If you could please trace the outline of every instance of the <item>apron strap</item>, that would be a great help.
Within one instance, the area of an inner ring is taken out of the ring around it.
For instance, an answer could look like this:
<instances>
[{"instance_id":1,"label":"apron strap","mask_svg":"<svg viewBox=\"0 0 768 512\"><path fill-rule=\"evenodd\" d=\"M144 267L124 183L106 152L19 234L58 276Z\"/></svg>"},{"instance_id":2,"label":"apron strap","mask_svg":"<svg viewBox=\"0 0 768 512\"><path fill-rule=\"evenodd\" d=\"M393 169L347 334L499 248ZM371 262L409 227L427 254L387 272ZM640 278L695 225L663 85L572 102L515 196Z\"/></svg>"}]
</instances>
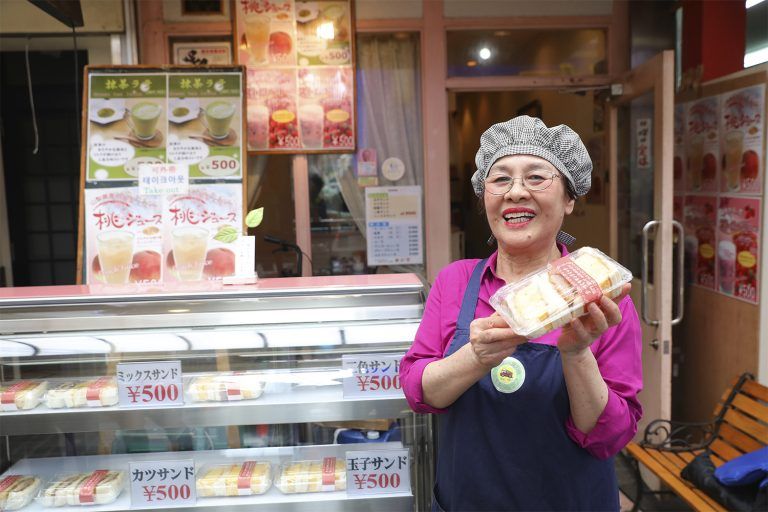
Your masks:
<instances>
[{"instance_id":1,"label":"apron strap","mask_svg":"<svg viewBox=\"0 0 768 512\"><path fill-rule=\"evenodd\" d=\"M468 330L470 323L474 320L483 270L487 261L487 257L477 263L474 269L467 287L464 294L460 311L457 322L456 330Z\"/></svg>"}]
</instances>

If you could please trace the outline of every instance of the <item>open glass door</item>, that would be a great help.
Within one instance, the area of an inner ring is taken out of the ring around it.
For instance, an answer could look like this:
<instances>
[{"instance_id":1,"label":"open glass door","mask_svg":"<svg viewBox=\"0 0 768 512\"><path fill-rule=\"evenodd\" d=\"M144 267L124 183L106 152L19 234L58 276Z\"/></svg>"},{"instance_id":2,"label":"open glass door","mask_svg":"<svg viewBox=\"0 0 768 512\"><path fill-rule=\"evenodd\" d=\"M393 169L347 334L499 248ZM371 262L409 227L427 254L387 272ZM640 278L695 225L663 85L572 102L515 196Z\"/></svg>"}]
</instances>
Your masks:
<instances>
[{"instance_id":1,"label":"open glass door","mask_svg":"<svg viewBox=\"0 0 768 512\"><path fill-rule=\"evenodd\" d=\"M649 421L660 418L671 419L671 379L672 325L680 321L682 310L682 251L675 250L675 244L683 241L682 227L673 220L673 165L674 53L666 50L627 73L618 84L612 87L613 97L609 105L610 183L611 255L634 272L632 296L639 311L643 328L643 367L644 389L640 396L644 414L638 432L640 436Z\"/></svg>"}]
</instances>

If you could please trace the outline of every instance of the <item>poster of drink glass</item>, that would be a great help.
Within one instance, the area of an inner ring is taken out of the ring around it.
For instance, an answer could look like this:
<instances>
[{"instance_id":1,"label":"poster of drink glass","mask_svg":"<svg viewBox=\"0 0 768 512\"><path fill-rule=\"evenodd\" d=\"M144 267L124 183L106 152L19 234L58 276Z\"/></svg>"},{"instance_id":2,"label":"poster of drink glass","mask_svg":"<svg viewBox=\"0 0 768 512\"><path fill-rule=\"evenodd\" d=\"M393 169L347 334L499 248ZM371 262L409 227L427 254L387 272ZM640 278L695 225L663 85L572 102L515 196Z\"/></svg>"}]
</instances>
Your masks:
<instances>
[{"instance_id":1,"label":"poster of drink glass","mask_svg":"<svg viewBox=\"0 0 768 512\"><path fill-rule=\"evenodd\" d=\"M355 138L353 34L350 0L299 2L291 0L240 0L236 3L235 30L239 62L247 66L247 148L252 151L292 152L354 150Z\"/></svg>"},{"instance_id":2,"label":"poster of drink glass","mask_svg":"<svg viewBox=\"0 0 768 512\"><path fill-rule=\"evenodd\" d=\"M238 184L190 184L188 193L164 197L163 212L163 251L166 268L165 282L183 282L207 280L217 280L235 273L237 250L235 244L242 227L242 186Z\"/></svg>"},{"instance_id":3,"label":"poster of drink glass","mask_svg":"<svg viewBox=\"0 0 768 512\"><path fill-rule=\"evenodd\" d=\"M674 128L673 135L674 139L673 152L673 173L674 193L681 194L686 190L684 187L684 164L686 156L685 140L686 124L686 119L685 115L686 109L686 104L676 104L674 112Z\"/></svg>"},{"instance_id":4,"label":"poster of drink glass","mask_svg":"<svg viewBox=\"0 0 768 512\"><path fill-rule=\"evenodd\" d=\"M86 181L135 180L138 176L138 166L144 163L152 164L165 162L167 129L166 74L136 74L118 73L110 74L90 73L89 81L87 138Z\"/></svg>"},{"instance_id":5,"label":"poster of drink glass","mask_svg":"<svg viewBox=\"0 0 768 512\"><path fill-rule=\"evenodd\" d=\"M162 227L162 196L140 196L137 187L121 187L119 188L93 188L84 190L86 245L85 249L86 283L91 284L101 283L110 285L141 284L159 283L163 280L162 261L161 253L163 244Z\"/></svg>"},{"instance_id":6,"label":"poster of drink glass","mask_svg":"<svg viewBox=\"0 0 768 512\"><path fill-rule=\"evenodd\" d=\"M687 174L685 178L687 192L717 192L718 188L717 174L720 149L718 138L719 99L716 95L695 101L686 104L686 140Z\"/></svg>"},{"instance_id":7,"label":"poster of drink glass","mask_svg":"<svg viewBox=\"0 0 768 512\"><path fill-rule=\"evenodd\" d=\"M760 194L762 190L762 180L764 165L765 84L728 92L720 96L720 110L721 142L723 154L720 191L731 194L735 193Z\"/></svg>"},{"instance_id":8,"label":"poster of drink glass","mask_svg":"<svg viewBox=\"0 0 768 512\"><path fill-rule=\"evenodd\" d=\"M754 303L758 302L759 264L759 238L761 205L759 198L729 197L720 197L718 211L717 254L718 266L718 290L725 294Z\"/></svg>"},{"instance_id":9,"label":"poster of drink glass","mask_svg":"<svg viewBox=\"0 0 768 512\"><path fill-rule=\"evenodd\" d=\"M240 73L204 74L169 74L168 129L167 157L169 162L188 165L190 178L209 178L242 179L241 147L242 116L242 86Z\"/></svg>"},{"instance_id":10,"label":"poster of drink glass","mask_svg":"<svg viewBox=\"0 0 768 512\"><path fill-rule=\"evenodd\" d=\"M686 265L690 270L690 278L692 283L710 289L715 289L715 278L716 268L715 261L717 197L689 195L685 197L684 210Z\"/></svg>"}]
</instances>

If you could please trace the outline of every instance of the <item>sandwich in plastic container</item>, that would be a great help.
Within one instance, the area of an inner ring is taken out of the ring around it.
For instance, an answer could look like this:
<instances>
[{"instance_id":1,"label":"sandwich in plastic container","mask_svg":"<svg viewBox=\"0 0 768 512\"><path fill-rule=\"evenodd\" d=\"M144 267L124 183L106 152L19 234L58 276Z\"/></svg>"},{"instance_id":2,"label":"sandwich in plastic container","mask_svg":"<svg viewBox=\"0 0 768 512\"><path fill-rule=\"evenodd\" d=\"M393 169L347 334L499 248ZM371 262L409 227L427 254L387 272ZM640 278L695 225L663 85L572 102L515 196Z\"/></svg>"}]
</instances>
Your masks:
<instances>
[{"instance_id":1,"label":"sandwich in plastic container","mask_svg":"<svg viewBox=\"0 0 768 512\"><path fill-rule=\"evenodd\" d=\"M41 483L40 479L34 476L26 475L8 475L0 479L0 510L5 511L10 511L17 510L29 504L36 494L39 489Z\"/></svg>"},{"instance_id":2,"label":"sandwich in plastic container","mask_svg":"<svg viewBox=\"0 0 768 512\"><path fill-rule=\"evenodd\" d=\"M116 379L112 377L103 377L84 381L70 381L62 383L51 389L45 394L45 403L47 407L52 409L61 408L98 407L112 406L118 404L118 392Z\"/></svg>"},{"instance_id":3,"label":"sandwich in plastic container","mask_svg":"<svg viewBox=\"0 0 768 512\"><path fill-rule=\"evenodd\" d=\"M193 402L246 400L258 398L264 391L264 381L256 374L240 373L234 372L194 377L186 388L187 399Z\"/></svg>"},{"instance_id":4,"label":"sandwich in plastic container","mask_svg":"<svg viewBox=\"0 0 768 512\"><path fill-rule=\"evenodd\" d=\"M334 457L327 457L322 460L296 461L283 464L275 481L275 486L282 492L288 494L294 493L339 491L346 489L346 464L345 459L338 459Z\"/></svg>"},{"instance_id":5,"label":"sandwich in plastic container","mask_svg":"<svg viewBox=\"0 0 768 512\"><path fill-rule=\"evenodd\" d=\"M126 486L126 477L125 472L102 469L90 472L70 474L58 477L49 482L41 492L37 499L40 504L46 507L53 507L87 505L100 505L114 502Z\"/></svg>"},{"instance_id":6,"label":"sandwich in plastic container","mask_svg":"<svg viewBox=\"0 0 768 512\"><path fill-rule=\"evenodd\" d=\"M539 337L546 333L568 324L571 320L587 313L587 304L598 300L604 295L610 298L614 298L620 295L623 285L632 280L632 273L627 269L597 249L584 247L549 264L545 269L531 274L519 281L502 287L490 298L490 303L516 333L531 339Z\"/></svg>"},{"instance_id":7,"label":"sandwich in plastic container","mask_svg":"<svg viewBox=\"0 0 768 512\"><path fill-rule=\"evenodd\" d=\"M48 388L48 382L39 380L22 380L11 383L0 385L0 411L12 411L33 409L39 405L45 392Z\"/></svg>"},{"instance_id":8,"label":"sandwich in plastic container","mask_svg":"<svg viewBox=\"0 0 768 512\"><path fill-rule=\"evenodd\" d=\"M241 463L235 463L205 466L199 471L196 483L198 497L210 497L256 495L265 493L271 486L271 466L269 462L249 460Z\"/></svg>"}]
</instances>

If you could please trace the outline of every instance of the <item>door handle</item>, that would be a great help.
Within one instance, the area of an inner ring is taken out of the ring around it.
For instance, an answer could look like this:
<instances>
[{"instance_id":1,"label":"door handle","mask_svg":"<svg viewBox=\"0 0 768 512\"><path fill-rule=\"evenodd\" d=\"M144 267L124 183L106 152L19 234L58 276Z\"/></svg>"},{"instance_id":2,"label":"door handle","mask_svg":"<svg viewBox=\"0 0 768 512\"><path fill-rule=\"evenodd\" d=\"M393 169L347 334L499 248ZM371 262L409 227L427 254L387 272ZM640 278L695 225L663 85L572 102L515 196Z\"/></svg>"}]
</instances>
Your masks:
<instances>
[{"instance_id":1,"label":"door handle","mask_svg":"<svg viewBox=\"0 0 768 512\"><path fill-rule=\"evenodd\" d=\"M650 230L655 226L660 225L660 221L656 220L651 220L645 224L642 230L642 248L641 252L642 256L641 279L641 312L644 322L649 325L655 326L659 324L659 320L650 319L648 312L648 302L647 298L648 292L648 273L649 257L648 253L649 237Z\"/></svg>"},{"instance_id":2,"label":"door handle","mask_svg":"<svg viewBox=\"0 0 768 512\"><path fill-rule=\"evenodd\" d=\"M678 269L678 301L679 313L671 320L671 325L677 325L682 321L684 314L684 265L685 259L684 236L684 228L680 222L673 220L672 223L673 227L678 233L678 259L677 263Z\"/></svg>"}]
</instances>

